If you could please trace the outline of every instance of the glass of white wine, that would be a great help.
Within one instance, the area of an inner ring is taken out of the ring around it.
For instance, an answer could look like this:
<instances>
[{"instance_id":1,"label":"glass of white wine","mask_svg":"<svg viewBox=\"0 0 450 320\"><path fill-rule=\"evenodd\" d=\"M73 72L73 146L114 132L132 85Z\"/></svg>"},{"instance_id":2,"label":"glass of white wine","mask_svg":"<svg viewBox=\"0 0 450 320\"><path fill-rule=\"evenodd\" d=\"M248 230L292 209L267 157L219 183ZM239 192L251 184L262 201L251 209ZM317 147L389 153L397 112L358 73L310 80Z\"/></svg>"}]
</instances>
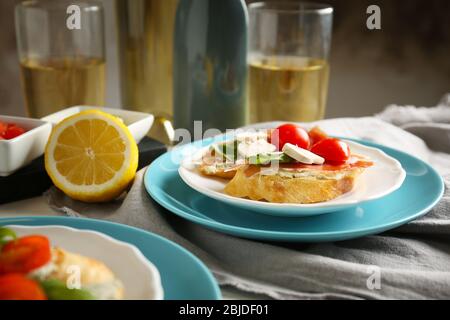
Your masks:
<instances>
[{"instance_id":1,"label":"glass of white wine","mask_svg":"<svg viewBox=\"0 0 450 320\"><path fill-rule=\"evenodd\" d=\"M328 91L329 69L328 57L330 52L333 14L333 8L327 5L313 3L291 2L269 2L255 2L249 5L249 98L250 118L251 122L280 121L298 121L305 122L318 120L324 118Z\"/></svg>"},{"instance_id":2,"label":"glass of white wine","mask_svg":"<svg viewBox=\"0 0 450 320\"><path fill-rule=\"evenodd\" d=\"M22 81L27 109L30 117L40 118L70 106L79 105L103 106L105 102L105 62L103 9L101 3L91 0L30 0L19 3L16 7L16 31Z\"/></svg>"}]
</instances>

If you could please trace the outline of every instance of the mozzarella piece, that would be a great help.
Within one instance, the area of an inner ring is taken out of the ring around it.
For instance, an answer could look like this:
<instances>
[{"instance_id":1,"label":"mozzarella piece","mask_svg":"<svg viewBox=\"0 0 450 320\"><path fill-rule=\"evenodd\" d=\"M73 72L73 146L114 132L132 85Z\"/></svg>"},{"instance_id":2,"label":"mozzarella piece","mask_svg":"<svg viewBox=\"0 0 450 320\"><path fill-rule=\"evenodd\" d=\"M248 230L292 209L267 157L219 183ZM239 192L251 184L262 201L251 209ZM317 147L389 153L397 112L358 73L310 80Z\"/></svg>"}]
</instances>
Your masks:
<instances>
[{"instance_id":1,"label":"mozzarella piece","mask_svg":"<svg viewBox=\"0 0 450 320\"><path fill-rule=\"evenodd\" d=\"M249 143L243 142L239 143L238 147L238 151L240 155L244 157L248 157L255 156L259 154L265 154L273 152L276 150L276 146L268 142L267 140L263 139L259 139L254 142Z\"/></svg>"},{"instance_id":2,"label":"mozzarella piece","mask_svg":"<svg viewBox=\"0 0 450 320\"><path fill-rule=\"evenodd\" d=\"M246 132L236 133L236 140L240 142L250 143L255 142L261 139L266 140L267 140L267 135L268 137L267 131L250 131Z\"/></svg>"},{"instance_id":3,"label":"mozzarella piece","mask_svg":"<svg viewBox=\"0 0 450 320\"><path fill-rule=\"evenodd\" d=\"M286 143L283 148L282 151L289 156L294 159L302 163L307 164L316 164L320 165L324 163L325 159L305 149L303 149L295 145L288 143Z\"/></svg>"}]
</instances>

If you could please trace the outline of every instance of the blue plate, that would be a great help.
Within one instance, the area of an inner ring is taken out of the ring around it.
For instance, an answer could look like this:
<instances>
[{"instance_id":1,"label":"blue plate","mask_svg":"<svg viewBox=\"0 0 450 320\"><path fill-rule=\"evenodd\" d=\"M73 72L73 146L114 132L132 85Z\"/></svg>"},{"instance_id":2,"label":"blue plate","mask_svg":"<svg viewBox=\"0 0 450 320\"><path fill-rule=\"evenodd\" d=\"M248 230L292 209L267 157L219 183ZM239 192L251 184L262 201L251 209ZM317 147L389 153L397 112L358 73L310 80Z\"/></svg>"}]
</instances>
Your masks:
<instances>
[{"instance_id":1,"label":"blue plate","mask_svg":"<svg viewBox=\"0 0 450 320\"><path fill-rule=\"evenodd\" d=\"M20 218L0 218L0 225L23 225L28 226L51 225L61 225L81 229L98 231L119 240L135 245L157 268L160 273L164 290L164 298L168 300L201 300L216 300L221 299L221 295L220 290L213 276L204 264L197 258L189 252L178 245L160 236L132 227L115 223L91 219L60 217L22 217Z\"/></svg>"},{"instance_id":2,"label":"blue plate","mask_svg":"<svg viewBox=\"0 0 450 320\"><path fill-rule=\"evenodd\" d=\"M424 162L406 153L373 143L355 140L360 143L380 149L389 155L400 161L407 175L403 185L396 191L380 199L367 202L355 207L319 216L303 217L281 217L266 215L227 204L207 197L187 186L179 177L177 160L183 157L182 153L184 148L179 148L163 155L154 161L145 174L145 186L150 195L161 205L172 212L186 219L217 231L241 237L264 240L281 241L307 242L339 241L379 233L400 226L425 214L439 201L443 194L444 188L443 180L433 168Z\"/></svg>"}]
</instances>

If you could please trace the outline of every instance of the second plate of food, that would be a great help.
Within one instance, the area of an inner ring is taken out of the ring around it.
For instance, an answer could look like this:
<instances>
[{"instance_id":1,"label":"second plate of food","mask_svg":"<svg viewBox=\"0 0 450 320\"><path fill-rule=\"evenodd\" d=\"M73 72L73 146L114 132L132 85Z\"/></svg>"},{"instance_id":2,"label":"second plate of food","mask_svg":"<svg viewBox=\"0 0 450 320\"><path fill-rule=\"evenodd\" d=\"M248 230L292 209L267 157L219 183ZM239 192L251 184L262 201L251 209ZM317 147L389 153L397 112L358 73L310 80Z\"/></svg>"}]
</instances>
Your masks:
<instances>
[{"instance_id":1,"label":"second plate of food","mask_svg":"<svg viewBox=\"0 0 450 320\"><path fill-rule=\"evenodd\" d=\"M146 231L120 224L92 219L64 217L19 217L17 218L0 218L0 227L7 226L20 237L30 235L47 237L52 247L52 259L41 267L31 270L29 276L43 281L49 280L65 282L68 276L71 282L79 276L81 287L91 295L93 299L129 299L138 300L159 299L178 300L221 299L220 290L213 276L204 264L192 254L180 246L164 238ZM55 296L55 300L66 299Z\"/></svg>"}]
</instances>

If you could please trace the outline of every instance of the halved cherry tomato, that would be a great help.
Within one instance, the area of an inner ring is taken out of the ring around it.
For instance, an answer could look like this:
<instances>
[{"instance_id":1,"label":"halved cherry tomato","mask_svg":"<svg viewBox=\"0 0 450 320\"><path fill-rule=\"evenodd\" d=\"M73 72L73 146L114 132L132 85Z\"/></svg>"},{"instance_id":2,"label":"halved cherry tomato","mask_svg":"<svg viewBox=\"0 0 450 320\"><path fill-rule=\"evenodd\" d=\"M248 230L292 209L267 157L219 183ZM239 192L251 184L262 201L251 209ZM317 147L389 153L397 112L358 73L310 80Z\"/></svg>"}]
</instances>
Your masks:
<instances>
[{"instance_id":1,"label":"halved cherry tomato","mask_svg":"<svg viewBox=\"0 0 450 320\"><path fill-rule=\"evenodd\" d=\"M8 140L13 139L25 133L25 130L22 128L14 124L9 124L6 131L3 135L4 138Z\"/></svg>"},{"instance_id":2,"label":"halved cherry tomato","mask_svg":"<svg viewBox=\"0 0 450 320\"><path fill-rule=\"evenodd\" d=\"M12 273L0 276L0 300L47 300L46 296L43 290L38 283L32 280L21 274L15 273Z\"/></svg>"},{"instance_id":3,"label":"halved cherry tomato","mask_svg":"<svg viewBox=\"0 0 450 320\"><path fill-rule=\"evenodd\" d=\"M337 139L331 138L327 138L329 139L322 140L318 142L311 148L311 152L312 152L322 157L329 162L340 163L344 162L348 160L350 156L350 150L347 144Z\"/></svg>"},{"instance_id":4,"label":"halved cherry tomato","mask_svg":"<svg viewBox=\"0 0 450 320\"><path fill-rule=\"evenodd\" d=\"M0 138L4 138L3 137L7 129L8 125L0 121Z\"/></svg>"},{"instance_id":5,"label":"halved cherry tomato","mask_svg":"<svg viewBox=\"0 0 450 320\"><path fill-rule=\"evenodd\" d=\"M26 236L9 242L2 247L0 254L0 274L9 273L27 273L44 265L50 261L51 257L50 242L45 236L34 235L36 236Z\"/></svg>"},{"instance_id":6,"label":"halved cherry tomato","mask_svg":"<svg viewBox=\"0 0 450 320\"><path fill-rule=\"evenodd\" d=\"M310 140L308 134L306 130L293 124L285 124L280 126L276 129L271 132L270 138L270 142L276 146L278 150L282 150L284 145L288 143L295 145L301 148L308 149L310 145Z\"/></svg>"},{"instance_id":7,"label":"halved cherry tomato","mask_svg":"<svg viewBox=\"0 0 450 320\"><path fill-rule=\"evenodd\" d=\"M308 133L310 139L311 145L311 147L318 142L326 139L330 137L323 131L318 127L316 126L317 127L313 127Z\"/></svg>"},{"instance_id":8,"label":"halved cherry tomato","mask_svg":"<svg viewBox=\"0 0 450 320\"><path fill-rule=\"evenodd\" d=\"M1 122L0 123L0 140L5 139L7 140L15 138L21 135L26 132L26 130L19 126L15 124L8 124Z\"/></svg>"}]
</instances>

